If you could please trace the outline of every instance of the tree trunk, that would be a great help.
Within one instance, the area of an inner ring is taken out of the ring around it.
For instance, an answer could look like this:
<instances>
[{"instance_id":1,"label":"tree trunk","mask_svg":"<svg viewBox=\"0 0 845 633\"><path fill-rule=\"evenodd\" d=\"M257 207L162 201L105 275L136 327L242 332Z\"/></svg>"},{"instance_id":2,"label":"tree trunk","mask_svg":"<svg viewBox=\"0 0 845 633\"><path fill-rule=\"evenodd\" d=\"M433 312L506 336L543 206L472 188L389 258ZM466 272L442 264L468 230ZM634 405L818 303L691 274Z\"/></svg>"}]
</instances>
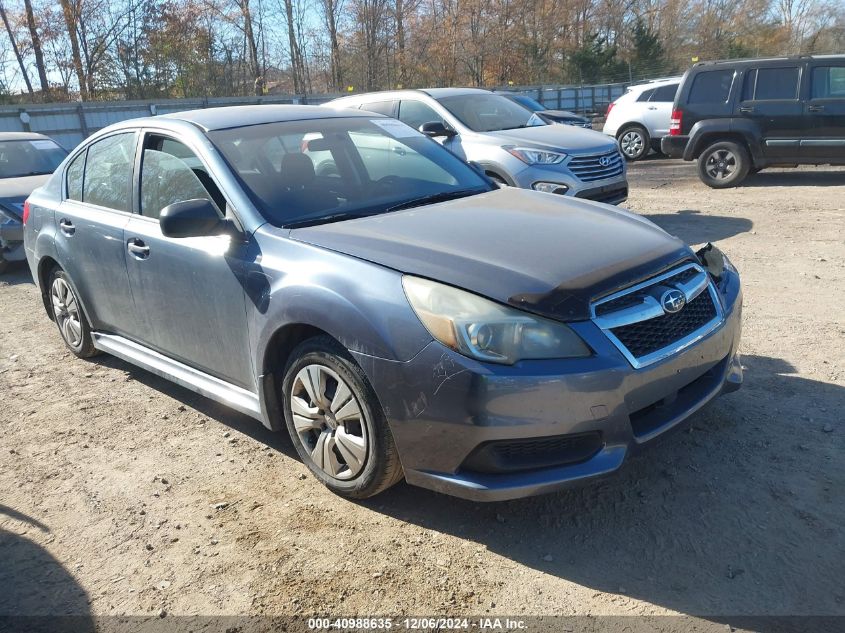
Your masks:
<instances>
[{"instance_id":1,"label":"tree trunk","mask_svg":"<svg viewBox=\"0 0 845 633\"><path fill-rule=\"evenodd\" d=\"M15 39L14 34L9 23L5 9L0 2L0 14L12 46L14 53L19 65L28 93L32 96L33 92L31 83L24 63Z\"/></svg>"},{"instance_id":2,"label":"tree trunk","mask_svg":"<svg viewBox=\"0 0 845 633\"><path fill-rule=\"evenodd\" d=\"M405 40L404 14L405 8L403 0L395 0L396 41L397 45L397 63L398 67L397 76L397 82L401 88L404 88L407 80L407 74L405 52L406 43Z\"/></svg>"},{"instance_id":3,"label":"tree trunk","mask_svg":"<svg viewBox=\"0 0 845 633\"><path fill-rule=\"evenodd\" d=\"M80 96L83 101L88 99L87 81L84 73L77 32L77 20L72 6L69 0L60 0L71 46L73 63L79 85Z\"/></svg>"},{"instance_id":4,"label":"tree trunk","mask_svg":"<svg viewBox=\"0 0 845 633\"><path fill-rule=\"evenodd\" d=\"M48 97L49 89L49 84L46 73L40 37L36 25L31 0L24 0L28 28L32 39L33 52L35 57L37 71L42 93L45 99Z\"/></svg>"},{"instance_id":5,"label":"tree trunk","mask_svg":"<svg viewBox=\"0 0 845 633\"><path fill-rule=\"evenodd\" d=\"M305 94L305 80L304 65L296 34L293 12L293 4L292 0L284 0L285 9L288 27L289 44L294 85L294 91L297 95L301 95Z\"/></svg>"}]
</instances>

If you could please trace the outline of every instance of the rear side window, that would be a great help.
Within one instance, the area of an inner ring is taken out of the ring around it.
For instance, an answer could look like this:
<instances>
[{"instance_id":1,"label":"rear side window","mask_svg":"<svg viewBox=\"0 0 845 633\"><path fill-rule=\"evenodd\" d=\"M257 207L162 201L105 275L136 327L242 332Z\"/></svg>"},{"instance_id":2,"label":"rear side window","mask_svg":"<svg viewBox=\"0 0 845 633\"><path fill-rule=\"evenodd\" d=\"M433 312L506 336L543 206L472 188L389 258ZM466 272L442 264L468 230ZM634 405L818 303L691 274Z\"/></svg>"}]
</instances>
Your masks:
<instances>
[{"instance_id":1,"label":"rear side window","mask_svg":"<svg viewBox=\"0 0 845 633\"><path fill-rule=\"evenodd\" d=\"M637 102L646 102L650 100L656 89L649 89L651 90L646 90L641 93L637 98Z\"/></svg>"},{"instance_id":2,"label":"rear side window","mask_svg":"<svg viewBox=\"0 0 845 633\"><path fill-rule=\"evenodd\" d=\"M650 102L674 102L677 90L679 84L669 84L655 89Z\"/></svg>"},{"instance_id":3,"label":"rear side window","mask_svg":"<svg viewBox=\"0 0 845 633\"><path fill-rule=\"evenodd\" d=\"M699 103L723 103L727 102L734 76L734 70L718 70L701 72L694 77L692 86L689 95L688 102L692 104Z\"/></svg>"},{"instance_id":4,"label":"rear side window","mask_svg":"<svg viewBox=\"0 0 845 633\"><path fill-rule=\"evenodd\" d=\"M813 69L811 80L812 86L812 98L817 99L831 98L840 99L845 99L845 66L838 67L817 67Z\"/></svg>"},{"instance_id":5,"label":"rear side window","mask_svg":"<svg viewBox=\"0 0 845 633\"><path fill-rule=\"evenodd\" d=\"M83 202L123 211L131 211L131 195L132 175L135 146L135 132L112 135L94 143L88 148L83 187Z\"/></svg>"},{"instance_id":6,"label":"rear side window","mask_svg":"<svg viewBox=\"0 0 845 633\"><path fill-rule=\"evenodd\" d=\"M83 183L83 179L85 163L85 159L87 151L83 151L71 162L67 169L66 175L67 179L67 198L76 201L82 201Z\"/></svg>"},{"instance_id":7,"label":"rear side window","mask_svg":"<svg viewBox=\"0 0 845 633\"><path fill-rule=\"evenodd\" d=\"M788 100L797 99L800 75L798 67L779 67L775 68L758 68L755 73L749 73L748 77L749 81L756 73L753 92L753 100L759 101L764 100ZM744 92L744 97L748 87L747 83Z\"/></svg>"},{"instance_id":8,"label":"rear side window","mask_svg":"<svg viewBox=\"0 0 845 633\"><path fill-rule=\"evenodd\" d=\"M395 101L377 101L363 104L359 107L362 110L388 116L393 116L393 113Z\"/></svg>"}]
</instances>

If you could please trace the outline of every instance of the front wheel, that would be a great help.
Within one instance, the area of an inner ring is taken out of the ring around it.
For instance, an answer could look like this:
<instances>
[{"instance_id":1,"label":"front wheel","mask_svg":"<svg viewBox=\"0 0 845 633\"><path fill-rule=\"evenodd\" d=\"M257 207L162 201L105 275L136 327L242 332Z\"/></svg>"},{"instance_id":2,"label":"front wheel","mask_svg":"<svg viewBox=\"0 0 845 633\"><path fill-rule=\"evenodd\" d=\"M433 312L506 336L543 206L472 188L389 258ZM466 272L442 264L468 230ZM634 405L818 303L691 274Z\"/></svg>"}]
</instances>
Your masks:
<instances>
[{"instance_id":1,"label":"front wheel","mask_svg":"<svg viewBox=\"0 0 845 633\"><path fill-rule=\"evenodd\" d=\"M751 164L750 157L746 148L741 144L731 141L719 141L708 146L700 155L698 161L698 168L701 181L710 187L719 189L732 187L738 185L748 174Z\"/></svg>"},{"instance_id":2,"label":"front wheel","mask_svg":"<svg viewBox=\"0 0 845 633\"><path fill-rule=\"evenodd\" d=\"M375 394L364 373L342 346L329 337L318 337L300 344L292 354L283 381L284 414L287 427L299 456L315 477L335 493L348 498L361 499L373 496L397 483L403 475L393 438Z\"/></svg>"}]
</instances>

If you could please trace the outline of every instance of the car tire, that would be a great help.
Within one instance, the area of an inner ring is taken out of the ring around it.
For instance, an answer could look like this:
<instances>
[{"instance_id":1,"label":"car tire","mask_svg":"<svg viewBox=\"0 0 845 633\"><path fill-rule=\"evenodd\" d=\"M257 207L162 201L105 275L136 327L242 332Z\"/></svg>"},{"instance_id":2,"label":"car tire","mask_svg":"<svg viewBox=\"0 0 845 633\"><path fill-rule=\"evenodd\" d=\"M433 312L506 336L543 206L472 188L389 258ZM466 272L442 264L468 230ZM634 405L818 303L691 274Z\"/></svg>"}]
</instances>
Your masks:
<instances>
[{"instance_id":1,"label":"car tire","mask_svg":"<svg viewBox=\"0 0 845 633\"><path fill-rule=\"evenodd\" d=\"M750 155L743 145L734 141L718 141L705 148L701 153L698 159L698 170L701 181L709 187L717 189L728 188L736 186L746 178L751 167Z\"/></svg>"},{"instance_id":2,"label":"car tire","mask_svg":"<svg viewBox=\"0 0 845 633\"><path fill-rule=\"evenodd\" d=\"M283 408L287 428L298 455L314 476L333 492L349 499L365 499L386 490L402 479L403 472L389 426L373 389L364 373L342 346L330 337L322 336L304 341L292 353L284 374L282 386Z\"/></svg>"},{"instance_id":3,"label":"car tire","mask_svg":"<svg viewBox=\"0 0 845 633\"><path fill-rule=\"evenodd\" d=\"M52 270L49 276L48 293L53 319L67 348L76 356L83 359L95 356L100 352L94 346L89 323L79 300L74 286L68 275L62 269L57 267Z\"/></svg>"},{"instance_id":4,"label":"car tire","mask_svg":"<svg viewBox=\"0 0 845 633\"><path fill-rule=\"evenodd\" d=\"M651 140L648 132L644 127L637 125L630 125L623 128L616 137L619 143L620 150L627 161L636 161L645 157L648 153L651 146Z\"/></svg>"}]
</instances>

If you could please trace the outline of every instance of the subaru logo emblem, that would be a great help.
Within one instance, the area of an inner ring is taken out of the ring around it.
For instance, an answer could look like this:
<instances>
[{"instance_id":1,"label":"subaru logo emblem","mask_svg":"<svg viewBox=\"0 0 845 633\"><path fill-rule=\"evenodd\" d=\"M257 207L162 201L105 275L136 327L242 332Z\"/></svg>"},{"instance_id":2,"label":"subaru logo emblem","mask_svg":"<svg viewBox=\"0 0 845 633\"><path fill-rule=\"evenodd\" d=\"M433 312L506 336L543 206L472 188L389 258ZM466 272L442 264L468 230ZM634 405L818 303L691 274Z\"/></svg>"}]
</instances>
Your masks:
<instances>
[{"instance_id":1,"label":"subaru logo emblem","mask_svg":"<svg viewBox=\"0 0 845 633\"><path fill-rule=\"evenodd\" d=\"M608 167L611 163L611 157L607 156L602 156L599 160L599 164L603 167Z\"/></svg>"},{"instance_id":2,"label":"subaru logo emblem","mask_svg":"<svg viewBox=\"0 0 845 633\"><path fill-rule=\"evenodd\" d=\"M666 313L673 314L678 312L683 308L686 303L686 297L680 290L674 289L670 289L663 293L660 302L663 309Z\"/></svg>"}]
</instances>

